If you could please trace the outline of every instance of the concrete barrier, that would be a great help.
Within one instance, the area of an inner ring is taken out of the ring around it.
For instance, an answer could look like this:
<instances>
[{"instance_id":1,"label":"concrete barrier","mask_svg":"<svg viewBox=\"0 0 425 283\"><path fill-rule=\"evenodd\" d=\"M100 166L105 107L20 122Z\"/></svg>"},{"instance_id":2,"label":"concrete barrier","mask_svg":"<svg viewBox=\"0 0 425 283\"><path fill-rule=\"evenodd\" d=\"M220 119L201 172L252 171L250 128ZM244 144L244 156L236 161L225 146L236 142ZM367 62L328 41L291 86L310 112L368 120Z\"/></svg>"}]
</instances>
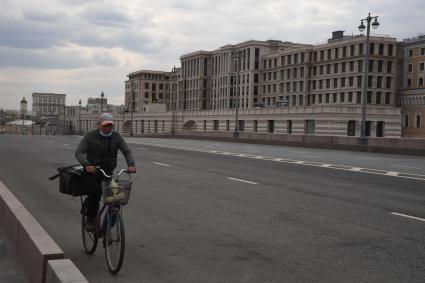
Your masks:
<instances>
[{"instance_id":1,"label":"concrete barrier","mask_svg":"<svg viewBox=\"0 0 425 283\"><path fill-rule=\"evenodd\" d=\"M48 261L46 277L46 283L84 283L88 282L81 272L74 265L71 260L67 259L61 259L59 260L50 260Z\"/></svg>"},{"instance_id":2,"label":"concrete barrier","mask_svg":"<svg viewBox=\"0 0 425 283\"><path fill-rule=\"evenodd\" d=\"M22 261L24 268L31 282L37 283L41 282L44 283L46 278L47 261L53 259L64 259L64 253L61 249L46 232L37 221L19 201L7 188L0 180L0 223L4 228L5 232L15 251Z\"/></svg>"},{"instance_id":3,"label":"concrete barrier","mask_svg":"<svg viewBox=\"0 0 425 283\"><path fill-rule=\"evenodd\" d=\"M391 138L368 137L368 145L359 145L359 137L331 136L305 135L285 134L246 132L240 132L239 138L234 138L232 132L214 131L199 132L179 131L175 136L168 133L161 134L155 133L139 134L138 137L184 139L192 139L222 141L262 144L282 145L286 146L319 148L369 152L388 153L419 155L425 155L425 139Z\"/></svg>"}]
</instances>

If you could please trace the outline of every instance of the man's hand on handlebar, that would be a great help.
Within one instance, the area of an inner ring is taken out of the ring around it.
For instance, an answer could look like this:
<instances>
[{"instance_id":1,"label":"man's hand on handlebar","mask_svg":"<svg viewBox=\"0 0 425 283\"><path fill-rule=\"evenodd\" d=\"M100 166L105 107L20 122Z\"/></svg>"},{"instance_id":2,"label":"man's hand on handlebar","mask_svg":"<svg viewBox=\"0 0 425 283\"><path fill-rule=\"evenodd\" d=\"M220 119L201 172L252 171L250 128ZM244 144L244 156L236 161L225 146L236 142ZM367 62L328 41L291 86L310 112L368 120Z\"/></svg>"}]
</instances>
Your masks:
<instances>
[{"instance_id":1,"label":"man's hand on handlebar","mask_svg":"<svg viewBox=\"0 0 425 283\"><path fill-rule=\"evenodd\" d=\"M136 167L134 166L129 166L128 169L128 173L136 173Z\"/></svg>"},{"instance_id":2,"label":"man's hand on handlebar","mask_svg":"<svg viewBox=\"0 0 425 283\"><path fill-rule=\"evenodd\" d=\"M95 168L95 167L90 165L85 167L86 172L94 174L96 169Z\"/></svg>"}]
</instances>

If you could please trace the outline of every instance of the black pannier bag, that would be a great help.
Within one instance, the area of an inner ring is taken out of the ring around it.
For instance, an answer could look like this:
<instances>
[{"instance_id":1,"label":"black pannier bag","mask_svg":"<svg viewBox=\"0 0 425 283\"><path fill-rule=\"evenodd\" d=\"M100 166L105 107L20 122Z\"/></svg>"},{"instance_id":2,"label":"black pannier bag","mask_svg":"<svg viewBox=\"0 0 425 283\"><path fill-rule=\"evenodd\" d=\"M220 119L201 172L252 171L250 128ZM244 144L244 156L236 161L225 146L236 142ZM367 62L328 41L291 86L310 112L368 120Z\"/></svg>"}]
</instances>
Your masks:
<instances>
[{"instance_id":1,"label":"black pannier bag","mask_svg":"<svg viewBox=\"0 0 425 283\"><path fill-rule=\"evenodd\" d=\"M83 167L80 165L71 165L73 166L61 167L57 169L59 173L54 176L48 179L52 180L59 177L59 191L62 193L73 196L80 196L89 194L83 189L82 183L81 176L83 172Z\"/></svg>"}]
</instances>

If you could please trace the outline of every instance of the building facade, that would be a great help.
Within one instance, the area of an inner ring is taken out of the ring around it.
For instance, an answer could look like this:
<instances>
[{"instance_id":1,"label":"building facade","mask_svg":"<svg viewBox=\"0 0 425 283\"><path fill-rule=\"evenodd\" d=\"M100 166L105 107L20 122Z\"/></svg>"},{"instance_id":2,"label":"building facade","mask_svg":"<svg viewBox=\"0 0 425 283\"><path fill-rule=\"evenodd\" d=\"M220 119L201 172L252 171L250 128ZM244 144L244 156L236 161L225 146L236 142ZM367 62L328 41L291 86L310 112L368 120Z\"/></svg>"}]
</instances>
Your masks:
<instances>
[{"instance_id":1,"label":"building facade","mask_svg":"<svg viewBox=\"0 0 425 283\"><path fill-rule=\"evenodd\" d=\"M425 35L420 35L416 37L405 39L403 42L403 63L402 90L400 94L400 105L402 108L402 137L419 138L425 138L425 82Z\"/></svg>"},{"instance_id":2,"label":"building facade","mask_svg":"<svg viewBox=\"0 0 425 283\"><path fill-rule=\"evenodd\" d=\"M128 79L125 83L125 112L141 112L162 111L166 111L166 95L168 91L170 73L158 71L142 70L128 74Z\"/></svg>"},{"instance_id":3,"label":"building facade","mask_svg":"<svg viewBox=\"0 0 425 283\"><path fill-rule=\"evenodd\" d=\"M33 101L32 110L35 115L46 116L51 116L64 115L65 111L66 94L48 93L33 93L32 95Z\"/></svg>"}]
</instances>

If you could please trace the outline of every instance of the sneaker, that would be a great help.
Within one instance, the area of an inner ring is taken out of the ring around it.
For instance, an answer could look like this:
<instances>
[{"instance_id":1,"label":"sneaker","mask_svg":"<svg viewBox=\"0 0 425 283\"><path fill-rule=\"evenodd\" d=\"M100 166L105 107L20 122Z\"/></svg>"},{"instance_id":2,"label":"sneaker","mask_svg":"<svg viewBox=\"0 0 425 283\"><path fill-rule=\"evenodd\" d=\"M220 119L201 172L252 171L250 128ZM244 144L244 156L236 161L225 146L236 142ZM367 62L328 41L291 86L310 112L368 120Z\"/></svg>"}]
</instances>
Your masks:
<instances>
[{"instance_id":1,"label":"sneaker","mask_svg":"<svg viewBox=\"0 0 425 283\"><path fill-rule=\"evenodd\" d=\"M96 230L94 218L87 218L87 222L85 223L85 227L84 227L87 232L94 232Z\"/></svg>"}]
</instances>

